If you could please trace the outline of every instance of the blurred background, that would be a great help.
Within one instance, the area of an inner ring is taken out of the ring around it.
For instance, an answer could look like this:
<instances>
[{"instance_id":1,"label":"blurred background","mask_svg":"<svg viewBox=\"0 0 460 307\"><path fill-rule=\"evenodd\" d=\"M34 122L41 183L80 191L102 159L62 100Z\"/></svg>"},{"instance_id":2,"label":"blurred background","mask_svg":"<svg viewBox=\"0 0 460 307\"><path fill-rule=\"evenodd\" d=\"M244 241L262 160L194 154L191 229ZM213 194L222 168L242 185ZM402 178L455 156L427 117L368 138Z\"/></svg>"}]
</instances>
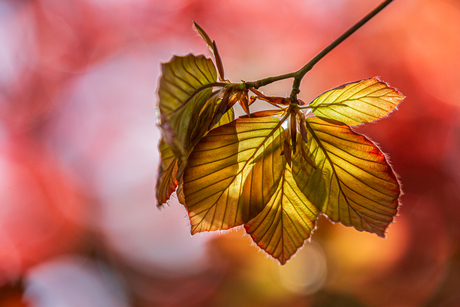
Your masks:
<instances>
[{"instance_id":1,"label":"blurred background","mask_svg":"<svg viewBox=\"0 0 460 307\"><path fill-rule=\"evenodd\" d=\"M400 212L383 239L320 218L312 239L283 267L257 249L242 229L191 236L186 211L174 198L163 210L157 210L154 193L159 157L157 146L160 134L156 124L157 83L160 75L160 63L189 52L210 55L204 42L191 28L194 19L217 41L226 71L226 77L235 82L252 81L297 70L323 48L380 3L380 1L342 0L236 0L232 1L214 0L0 0L0 306L68 307L79 306L419 306L460 306L460 2L456 0L397 0L317 64L304 78L299 98L308 102L320 93L344 83L378 76L407 96L396 112L378 122L355 128L377 142L389 157L404 186ZM266 94L284 96L290 92L290 79L262 88Z\"/></svg>"}]
</instances>

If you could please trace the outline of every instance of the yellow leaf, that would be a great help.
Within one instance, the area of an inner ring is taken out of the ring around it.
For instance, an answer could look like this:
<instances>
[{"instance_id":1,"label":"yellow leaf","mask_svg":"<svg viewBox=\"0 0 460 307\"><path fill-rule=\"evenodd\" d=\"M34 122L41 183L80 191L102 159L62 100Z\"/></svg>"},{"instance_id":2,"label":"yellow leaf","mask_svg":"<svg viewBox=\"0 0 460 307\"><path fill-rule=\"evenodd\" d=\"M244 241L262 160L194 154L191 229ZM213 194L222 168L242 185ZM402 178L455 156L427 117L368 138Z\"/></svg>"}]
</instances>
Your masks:
<instances>
[{"instance_id":1,"label":"yellow leaf","mask_svg":"<svg viewBox=\"0 0 460 307\"><path fill-rule=\"evenodd\" d=\"M189 157L184 173L184 183L183 190L185 197L185 204L189 213L192 234L197 232L228 229L247 222L261 212L270 199L277 187L285 162L281 153L284 135L280 120L276 118L242 118L212 130L197 144Z\"/></svg>"},{"instance_id":2,"label":"yellow leaf","mask_svg":"<svg viewBox=\"0 0 460 307\"><path fill-rule=\"evenodd\" d=\"M374 77L356 82L343 85L322 94L312 101L309 105L316 116L327 119L330 119L350 125L357 125L379 119L385 116L389 113L403 100L404 96L395 89L390 87L385 83Z\"/></svg>"},{"instance_id":3,"label":"yellow leaf","mask_svg":"<svg viewBox=\"0 0 460 307\"><path fill-rule=\"evenodd\" d=\"M262 212L245 224L245 228L257 245L277 260L282 264L286 263L304 243L310 236L312 230L313 230L318 213L318 209L309 201L298 187L292 175L290 166L286 164L280 181L276 190L271 199Z\"/></svg>"},{"instance_id":4,"label":"yellow leaf","mask_svg":"<svg viewBox=\"0 0 460 307\"><path fill-rule=\"evenodd\" d=\"M220 119L213 127L213 129L214 129L234 121L235 117L235 114L233 108L230 108Z\"/></svg>"},{"instance_id":5,"label":"yellow leaf","mask_svg":"<svg viewBox=\"0 0 460 307\"><path fill-rule=\"evenodd\" d=\"M310 165L300 158L300 153L297 153L293 160L293 172L296 182L307 198L334 222L340 222L347 226L352 226L361 231L367 231L384 237L386 229L397 212L401 192L399 183L384 155L374 144L365 137L354 132L346 125L339 125L324 121L315 117L308 117L306 121L309 143L305 146L305 150L310 156L317 168L313 169Z\"/></svg>"}]
</instances>

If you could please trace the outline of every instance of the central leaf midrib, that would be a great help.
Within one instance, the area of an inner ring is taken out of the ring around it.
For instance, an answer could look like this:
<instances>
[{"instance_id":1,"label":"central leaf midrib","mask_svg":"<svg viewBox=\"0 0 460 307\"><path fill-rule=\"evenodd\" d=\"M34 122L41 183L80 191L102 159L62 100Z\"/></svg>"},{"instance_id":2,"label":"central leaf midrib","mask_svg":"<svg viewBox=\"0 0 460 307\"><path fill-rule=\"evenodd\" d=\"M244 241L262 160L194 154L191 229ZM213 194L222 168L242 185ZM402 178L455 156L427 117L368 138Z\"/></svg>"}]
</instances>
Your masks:
<instances>
[{"instance_id":1,"label":"central leaf midrib","mask_svg":"<svg viewBox=\"0 0 460 307\"><path fill-rule=\"evenodd\" d=\"M279 121L277 124L258 146L254 148L254 152L246 161L241 169L235 175L233 180L231 180L229 184L222 190L217 193L212 194L215 195L219 193L221 193L220 194L214 203L209 206L205 215L206 216L212 208L216 206L218 201L220 200L225 191L227 191L229 187L236 179L246 168L249 163L254 157L261 147L267 142L270 137L272 137L275 132L281 127L282 121ZM225 216L227 209L227 203L225 210L224 216ZM241 206L238 206L236 215L237 216L239 210L238 208ZM241 187L242 190L244 184L242 182ZM191 208L192 207L197 204L195 203L196 204L191 204ZM200 220L200 225L204 218ZM265 128L264 128L264 130L269 130ZM246 120L244 123L247 124ZM205 210L203 212L207 210L205 208ZM212 223L211 226L209 227L212 227Z\"/></svg>"},{"instance_id":2,"label":"central leaf midrib","mask_svg":"<svg viewBox=\"0 0 460 307\"><path fill-rule=\"evenodd\" d=\"M324 147L321 141L317 135L316 134L314 130L306 120L306 125L309 130L320 148L323 152L330 165L337 182L340 192L345 200L348 206L348 210L351 208L362 220L364 219L359 212L354 209L350 204L348 200L348 198L343 191L341 183L341 181L338 176L334 166L334 164L329 156L327 151ZM337 211L340 218L340 208L338 207ZM368 223L370 222L364 221L367 223L373 228L375 228L373 226ZM351 221L350 213L349 217Z\"/></svg>"}]
</instances>

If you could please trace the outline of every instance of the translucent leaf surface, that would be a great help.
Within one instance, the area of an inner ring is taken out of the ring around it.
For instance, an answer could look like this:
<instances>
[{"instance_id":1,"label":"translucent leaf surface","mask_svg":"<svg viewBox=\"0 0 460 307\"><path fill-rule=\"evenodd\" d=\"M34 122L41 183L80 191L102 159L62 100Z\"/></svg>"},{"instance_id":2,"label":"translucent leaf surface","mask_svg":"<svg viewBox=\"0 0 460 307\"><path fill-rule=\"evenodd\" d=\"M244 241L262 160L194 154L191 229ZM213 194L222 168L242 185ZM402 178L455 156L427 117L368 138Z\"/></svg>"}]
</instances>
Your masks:
<instances>
[{"instance_id":1,"label":"translucent leaf surface","mask_svg":"<svg viewBox=\"0 0 460 307\"><path fill-rule=\"evenodd\" d=\"M305 240L309 238L316 221L318 213L318 209L308 200L298 187L292 175L290 166L287 163L278 186L269 203L265 206L264 210L253 219L245 224L245 228L257 245L283 264L304 244Z\"/></svg>"},{"instance_id":2,"label":"translucent leaf surface","mask_svg":"<svg viewBox=\"0 0 460 307\"><path fill-rule=\"evenodd\" d=\"M215 124L213 128L214 129L220 126L222 126L231 122L234 121L235 117L235 114L233 108L231 108L219 119L218 123Z\"/></svg>"},{"instance_id":3,"label":"translucent leaf surface","mask_svg":"<svg viewBox=\"0 0 460 307\"><path fill-rule=\"evenodd\" d=\"M178 184L176 177L177 172L178 168L178 158L174 154L169 146L161 139L159 144L159 148L161 159L157 181L156 197L157 199L157 206L161 206L166 203L170 196L175 190Z\"/></svg>"},{"instance_id":4,"label":"translucent leaf surface","mask_svg":"<svg viewBox=\"0 0 460 307\"><path fill-rule=\"evenodd\" d=\"M170 195L174 192L183 173L183 168L186 164L186 160L182 161L177 157L174 154L172 150L165 142L162 137L159 144L159 148L161 160L160 164L156 190L157 204L160 207L169 200ZM220 119L218 123L214 125L215 129L219 126L224 125L234 120L234 113L233 109L229 109ZM179 200L183 205L184 203L182 189L181 185L177 192ZM181 168L177 166L181 164Z\"/></svg>"},{"instance_id":5,"label":"translucent leaf surface","mask_svg":"<svg viewBox=\"0 0 460 307\"><path fill-rule=\"evenodd\" d=\"M195 135L199 136L200 138L210 130L226 124L234 120L234 109L228 106L228 102L221 98L225 92L225 89L221 89L217 94L210 98L202 109L199 115L197 122L195 122Z\"/></svg>"},{"instance_id":6,"label":"translucent leaf surface","mask_svg":"<svg viewBox=\"0 0 460 307\"><path fill-rule=\"evenodd\" d=\"M159 106L161 118L161 126L165 142L170 146L177 157L186 156L188 151L192 148L194 144L202 135L197 135L196 125L201 112L211 94L212 88L206 88L198 92L197 90L216 81L217 76L215 67L211 60L201 55L197 56L190 54L184 57L178 56L174 56L171 61L162 65L162 74L158 91L159 95ZM203 130L197 130L203 135L208 129Z\"/></svg>"},{"instance_id":7,"label":"translucent leaf surface","mask_svg":"<svg viewBox=\"0 0 460 307\"><path fill-rule=\"evenodd\" d=\"M377 78L373 78L347 84L325 92L312 101L310 105L314 114L319 117L330 119L350 125L358 125L363 123L370 122L385 116L395 108L404 97L402 94Z\"/></svg>"},{"instance_id":8,"label":"translucent leaf surface","mask_svg":"<svg viewBox=\"0 0 460 307\"><path fill-rule=\"evenodd\" d=\"M190 156L184 174L184 187L185 203L189 213L192 234L197 232L226 229L245 223L261 212L270 199L277 187L282 173L285 161L281 155L282 146L284 135L279 119L272 117L268 118L242 118L210 131L195 147Z\"/></svg>"},{"instance_id":9,"label":"translucent leaf surface","mask_svg":"<svg viewBox=\"0 0 460 307\"><path fill-rule=\"evenodd\" d=\"M353 226L358 230L371 232L383 237L386 229L397 213L398 199L401 193L399 184L393 172L384 155L373 143L363 136L355 133L348 126L333 124L314 117L306 119L309 143L304 148L317 166L316 170L299 158L300 150L293 160L293 169L294 177L299 187L311 202L315 205L333 221L342 223L347 226Z\"/></svg>"}]
</instances>

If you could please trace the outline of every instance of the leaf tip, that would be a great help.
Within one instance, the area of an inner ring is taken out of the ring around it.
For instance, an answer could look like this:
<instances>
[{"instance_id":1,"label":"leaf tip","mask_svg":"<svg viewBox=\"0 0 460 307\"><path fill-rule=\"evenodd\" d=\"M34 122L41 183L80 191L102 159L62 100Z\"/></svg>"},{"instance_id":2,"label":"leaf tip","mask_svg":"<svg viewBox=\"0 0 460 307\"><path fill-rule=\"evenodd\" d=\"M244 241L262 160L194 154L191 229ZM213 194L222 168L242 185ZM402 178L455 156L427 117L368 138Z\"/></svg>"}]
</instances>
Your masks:
<instances>
[{"instance_id":1,"label":"leaf tip","mask_svg":"<svg viewBox=\"0 0 460 307\"><path fill-rule=\"evenodd\" d=\"M285 265L287 263L289 259L282 258L282 259L277 258L276 260L277 260L280 265Z\"/></svg>"},{"instance_id":2,"label":"leaf tip","mask_svg":"<svg viewBox=\"0 0 460 307\"><path fill-rule=\"evenodd\" d=\"M212 52L213 45L212 41L208 35L205 31L197 22L193 21L193 25L194 31L195 29L207 44L208 46L211 50Z\"/></svg>"},{"instance_id":3,"label":"leaf tip","mask_svg":"<svg viewBox=\"0 0 460 307\"><path fill-rule=\"evenodd\" d=\"M377 232L376 231L376 235L381 238L386 239L386 232L384 231L379 232L381 231Z\"/></svg>"}]
</instances>

